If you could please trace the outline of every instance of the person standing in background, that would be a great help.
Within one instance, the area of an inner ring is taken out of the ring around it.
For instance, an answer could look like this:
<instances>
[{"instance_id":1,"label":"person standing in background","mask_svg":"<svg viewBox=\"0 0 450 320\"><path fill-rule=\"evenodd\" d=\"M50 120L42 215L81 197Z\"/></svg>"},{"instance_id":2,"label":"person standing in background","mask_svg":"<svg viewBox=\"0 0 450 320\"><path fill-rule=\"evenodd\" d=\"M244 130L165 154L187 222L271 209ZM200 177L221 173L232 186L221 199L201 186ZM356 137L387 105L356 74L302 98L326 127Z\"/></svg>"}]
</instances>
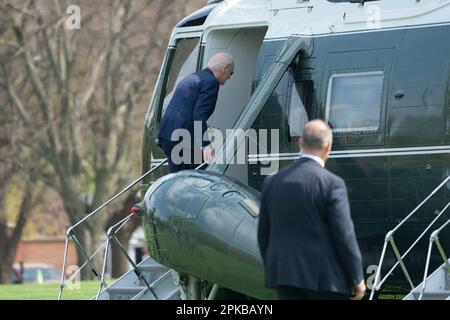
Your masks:
<instances>
[{"instance_id":1,"label":"person standing in background","mask_svg":"<svg viewBox=\"0 0 450 320\"><path fill-rule=\"evenodd\" d=\"M275 175L267 178L263 188L258 228L258 241L265 268L265 283L268 288L274 288L280 300L301 299L311 300L332 299L349 299L353 292L353 299L362 299L366 289L363 277L362 260L351 217L347 191L344 180L324 168L332 146L332 132L329 126L321 120L314 120L306 124L300 142L302 156L293 164L283 169Z\"/></svg>"}]
</instances>

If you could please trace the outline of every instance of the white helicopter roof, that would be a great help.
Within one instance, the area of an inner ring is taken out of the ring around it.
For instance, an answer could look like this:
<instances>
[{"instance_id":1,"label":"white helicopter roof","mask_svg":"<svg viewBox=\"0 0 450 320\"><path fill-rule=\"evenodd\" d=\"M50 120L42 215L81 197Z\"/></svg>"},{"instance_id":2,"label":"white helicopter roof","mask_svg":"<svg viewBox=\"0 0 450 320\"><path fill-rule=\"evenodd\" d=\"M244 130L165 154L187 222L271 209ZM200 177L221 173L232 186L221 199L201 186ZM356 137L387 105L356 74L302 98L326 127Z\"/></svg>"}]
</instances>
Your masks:
<instances>
[{"instance_id":1,"label":"white helicopter roof","mask_svg":"<svg viewBox=\"0 0 450 320\"><path fill-rule=\"evenodd\" d=\"M226 0L219 3L206 20L204 25L205 33L218 28L235 28L268 25L266 39L279 38L285 38L293 34L318 35L372 30L376 31L381 29L413 27L419 25L427 25L446 24L450 23L450 0L394 0L367 1L364 3L334 2L323 0Z\"/></svg>"}]
</instances>

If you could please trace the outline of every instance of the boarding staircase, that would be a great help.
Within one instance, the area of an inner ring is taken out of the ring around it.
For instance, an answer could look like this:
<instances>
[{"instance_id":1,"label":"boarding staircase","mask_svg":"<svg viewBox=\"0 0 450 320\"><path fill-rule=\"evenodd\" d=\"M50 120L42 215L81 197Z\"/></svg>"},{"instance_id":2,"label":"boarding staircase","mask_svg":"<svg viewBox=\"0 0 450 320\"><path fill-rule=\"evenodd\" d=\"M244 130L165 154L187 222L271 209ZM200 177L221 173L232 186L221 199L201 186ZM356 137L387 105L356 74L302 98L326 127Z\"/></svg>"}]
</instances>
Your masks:
<instances>
[{"instance_id":1,"label":"boarding staircase","mask_svg":"<svg viewBox=\"0 0 450 320\"><path fill-rule=\"evenodd\" d=\"M170 269L156 262L152 258L148 257L136 266L143 278L136 273L134 269L125 274L115 282L101 291L94 299L101 300L180 300L182 291L179 285L176 285L173 280L173 270Z\"/></svg>"},{"instance_id":2,"label":"boarding staircase","mask_svg":"<svg viewBox=\"0 0 450 320\"><path fill-rule=\"evenodd\" d=\"M369 299L373 300L376 292L380 290L388 278L399 265L411 288L411 291L402 300L450 300L450 261L439 239L439 234L450 225L450 218L437 229L435 226L440 217L445 213L450 206L450 201L441 210L437 212L436 216L428 225L420 235L405 252L401 255L399 250L396 244L394 236L402 226L416 214L420 208L432 198L438 191L449 183L450 175L438 186L431 192L429 196L425 199L409 214L393 229L386 234L385 241L378 266L376 272L375 279ZM405 258L419 242L434 226L435 228L430 235L427 255L422 282L417 285L414 285L406 266L404 262ZM395 255L397 261L391 269L386 274L381 280L381 271L385 258L388 245L390 245ZM437 249L443 262L431 275L428 275L429 271L431 255L434 245Z\"/></svg>"},{"instance_id":3,"label":"boarding staircase","mask_svg":"<svg viewBox=\"0 0 450 320\"><path fill-rule=\"evenodd\" d=\"M450 259L448 259L444 249L439 239L440 232L450 224L450 220L449 220L439 228L435 230L431 233L429 243L426 264L422 283L413 289L403 300L450 300ZM438 250L443 262L430 276L427 276L429 267L431 254L433 247L434 244Z\"/></svg>"},{"instance_id":4,"label":"boarding staircase","mask_svg":"<svg viewBox=\"0 0 450 320\"><path fill-rule=\"evenodd\" d=\"M93 211L80 221L68 229L66 239L64 254L63 269L58 296L58 300L62 299L63 291L80 273L82 269L88 267L99 282L99 288L97 294L91 299L100 300L177 300L183 298L183 292L182 288L179 284L174 282L175 271L160 264L149 257L136 265L128 254L127 249L118 241L117 234L121 228L132 219L141 214L143 210L137 206L133 207L131 214L109 228L106 235L106 239L90 256L77 238L75 231L81 225L101 213L104 208L131 189L141 181L166 163L166 159L134 181L98 208ZM107 284L105 277L107 260L110 243L115 243L131 265L132 269L110 285ZM71 239L85 260L85 263L80 267L66 280L64 275L66 269L69 243ZM103 249L104 254L101 272L96 266L93 259ZM204 162L194 170L201 169L208 162Z\"/></svg>"},{"instance_id":5,"label":"boarding staircase","mask_svg":"<svg viewBox=\"0 0 450 320\"><path fill-rule=\"evenodd\" d=\"M426 285L424 291L424 281L416 287L407 295L402 300L450 300L450 273L448 268L444 263L434 272L426 279Z\"/></svg>"}]
</instances>

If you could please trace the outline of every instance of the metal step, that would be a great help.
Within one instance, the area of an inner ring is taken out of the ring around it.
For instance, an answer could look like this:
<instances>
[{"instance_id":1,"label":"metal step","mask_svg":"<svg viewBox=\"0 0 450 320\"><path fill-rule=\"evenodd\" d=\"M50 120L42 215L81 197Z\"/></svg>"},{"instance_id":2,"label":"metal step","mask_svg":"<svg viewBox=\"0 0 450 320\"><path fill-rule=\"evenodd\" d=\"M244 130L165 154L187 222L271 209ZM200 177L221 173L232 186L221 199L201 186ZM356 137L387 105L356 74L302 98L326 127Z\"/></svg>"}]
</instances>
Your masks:
<instances>
[{"instance_id":1,"label":"metal step","mask_svg":"<svg viewBox=\"0 0 450 320\"><path fill-rule=\"evenodd\" d=\"M446 300L450 299L450 291L436 291L434 292L425 292L422 298L422 300ZM415 292L413 293L415 300L417 300L419 299L420 292Z\"/></svg>"},{"instance_id":2,"label":"metal step","mask_svg":"<svg viewBox=\"0 0 450 320\"><path fill-rule=\"evenodd\" d=\"M140 292L146 289L146 287L110 287L106 289L109 294L109 300L130 300L134 297Z\"/></svg>"},{"instance_id":3,"label":"metal step","mask_svg":"<svg viewBox=\"0 0 450 320\"><path fill-rule=\"evenodd\" d=\"M181 295L180 287L176 286L172 277L172 270L164 266L159 264L151 258L147 258L137 266L140 271L152 289L156 296L149 290L145 282L139 278L134 270L129 271L112 284L103 290L99 296L99 300L155 300L155 298L159 300L165 300L180 299Z\"/></svg>"},{"instance_id":4,"label":"metal step","mask_svg":"<svg viewBox=\"0 0 450 320\"><path fill-rule=\"evenodd\" d=\"M427 278L425 291L422 300L445 300L450 297L450 275L444 263L440 266ZM403 300L418 300L423 286L423 281L407 295L405 296Z\"/></svg>"},{"instance_id":5,"label":"metal step","mask_svg":"<svg viewBox=\"0 0 450 320\"><path fill-rule=\"evenodd\" d=\"M142 274L147 282L150 284L157 280L160 277L169 270L167 267L160 265L149 265L147 266L138 266L139 269ZM135 277L133 281L133 285L136 286L146 286L146 284L143 280L138 278L137 274L132 270L131 270L135 275Z\"/></svg>"},{"instance_id":6,"label":"metal step","mask_svg":"<svg viewBox=\"0 0 450 320\"><path fill-rule=\"evenodd\" d=\"M172 270L169 270L163 275L150 285L153 291L156 295L156 300L181 300L181 288L175 285L172 276ZM155 300L155 297L151 291L146 287L142 291L131 299L134 300Z\"/></svg>"}]
</instances>

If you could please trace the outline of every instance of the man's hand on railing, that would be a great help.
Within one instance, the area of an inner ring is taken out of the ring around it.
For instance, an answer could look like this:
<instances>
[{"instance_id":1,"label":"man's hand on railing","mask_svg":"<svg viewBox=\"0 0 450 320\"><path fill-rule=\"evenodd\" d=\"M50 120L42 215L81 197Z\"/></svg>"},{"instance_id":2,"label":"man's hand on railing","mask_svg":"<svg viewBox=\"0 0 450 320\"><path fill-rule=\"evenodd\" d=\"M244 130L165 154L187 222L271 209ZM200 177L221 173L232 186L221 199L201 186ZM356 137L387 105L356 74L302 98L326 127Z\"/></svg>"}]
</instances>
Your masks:
<instances>
[{"instance_id":1,"label":"man's hand on railing","mask_svg":"<svg viewBox=\"0 0 450 320\"><path fill-rule=\"evenodd\" d=\"M353 288L354 292L352 297L350 298L353 300L360 300L364 297L366 289L366 286L363 279L360 283Z\"/></svg>"},{"instance_id":2,"label":"man's hand on railing","mask_svg":"<svg viewBox=\"0 0 450 320\"><path fill-rule=\"evenodd\" d=\"M213 159L215 155L215 152L213 148L212 149L211 145L210 145L203 148L203 155L204 161L210 163Z\"/></svg>"}]
</instances>

